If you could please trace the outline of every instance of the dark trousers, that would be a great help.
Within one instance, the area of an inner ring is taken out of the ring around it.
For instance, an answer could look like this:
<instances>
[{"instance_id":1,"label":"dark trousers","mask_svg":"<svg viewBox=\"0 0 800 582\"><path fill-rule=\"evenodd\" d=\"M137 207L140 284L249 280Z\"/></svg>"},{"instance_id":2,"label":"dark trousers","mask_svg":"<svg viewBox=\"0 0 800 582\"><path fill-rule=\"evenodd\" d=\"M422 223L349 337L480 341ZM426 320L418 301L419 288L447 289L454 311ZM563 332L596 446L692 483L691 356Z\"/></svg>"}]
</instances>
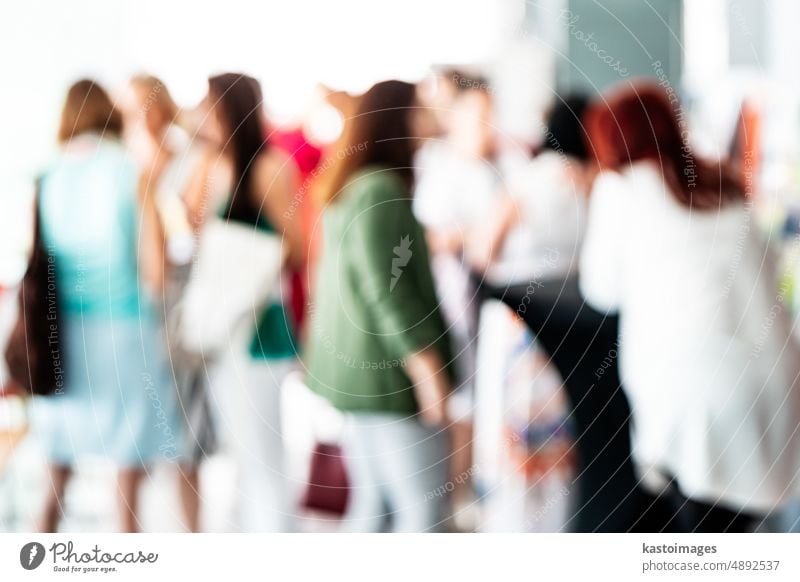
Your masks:
<instances>
[{"instance_id":1,"label":"dark trousers","mask_svg":"<svg viewBox=\"0 0 800 582\"><path fill-rule=\"evenodd\" d=\"M688 498L681 494L675 485L671 485L665 492L657 496L645 494L645 508L638 527L639 531L674 533L747 533L755 531L764 520L765 516L737 511L720 504L711 504Z\"/></svg>"},{"instance_id":2,"label":"dark trousers","mask_svg":"<svg viewBox=\"0 0 800 582\"><path fill-rule=\"evenodd\" d=\"M482 298L501 299L526 322L561 374L571 406L571 415L575 428L578 453L578 473L574 484L578 491L577 509L569 529L580 532L750 532L763 520L763 516L743 514L718 505L710 505L681 496L676 485L670 485L662 495L652 496L641 487L636 477L631 457L630 427L631 409L620 382L618 370L618 321L616 317L599 313L588 306L578 292L577 279L573 277L563 280L534 281L528 284L497 288L481 285Z\"/></svg>"},{"instance_id":3,"label":"dark trousers","mask_svg":"<svg viewBox=\"0 0 800 582\"><path fill-rule=\"evenodd\" d=\"M561 374L571 406L571 416L577 433L578 471L575 484L578 498L576 513L568 528L580 532L624 532L638 529L645 501L644 495L637 483L631 458L630 429L630 407L620 383L617 364L617 346L618 318L599 313L584 303L578 291L576 278L563 280L538 281L504 288L481 287L483 298L501 299L524 320Z\"/></svg>"}]
</instances>

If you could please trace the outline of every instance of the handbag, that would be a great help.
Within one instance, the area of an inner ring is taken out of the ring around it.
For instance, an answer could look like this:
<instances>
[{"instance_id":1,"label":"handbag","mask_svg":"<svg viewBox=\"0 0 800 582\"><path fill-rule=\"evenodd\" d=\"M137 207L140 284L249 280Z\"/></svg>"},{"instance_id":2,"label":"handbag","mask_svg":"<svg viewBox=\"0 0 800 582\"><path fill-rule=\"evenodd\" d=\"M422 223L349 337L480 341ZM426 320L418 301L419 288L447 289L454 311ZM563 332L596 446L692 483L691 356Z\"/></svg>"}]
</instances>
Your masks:
<instances>
[{"instance_id":1,"label":"handbag","mask_svg":"<svg viewBox=\"0 0 800 582\"><path fill-rule=\"evenodd\" d=\"M315 394L306 384L300 371L295 371L287 376L282 388L285 394L294 394L293 399L301 398L307 400L305 409L308 413L303 419L310 431L314 445L310 455L307 481L299 499L300 507L306 511L324 513L329 516L340 517L344 515L349 501L350 482L343 451L339 443L342 437L344 419L342 413L333 408L325 399Z\"/></svg>"},{"instance_id":2,"label":"handbag","mask_svg":"<svg viewBox=\"0 0 800 582\"><path fill-rule=\"evenodd\" d=\"M308 483L301 502L303 509L315 511L320 511L339 516L343 516L346 510L349 496L349 482L341 448L338 444L326 442L317 442L312 454Z\"/></svg>"},{"instance_id":3,"label":"handbag","mask_svg":"<svg viewBox=\"0 0 800 582\"><path fill-rule=\"evenodd\" d=\"M190 278L178 308L178 339L185 351L206 356L218 354L232 341L248 313L258 313L266 303L278 280L284 259L285 253L280 237L247 224L214 217L203 228Z\"/></svg>"},{"instance_id":4,"label":"handbag","mask_svg":"<svg viewBox=\"0 0 800 582\"><path fill-rule=\"evenodd\" d=\"M39 201L39 180L36 184L33 243L32 251L28 266L20 284L18 304L19 308L17 318L9 336L5 354L9 377L21 388L30 395L49 395L62 392L64 384L64 344L61 340L60 314L54 255L44 246L41 233Z\"/></svg>"}]
</instances>

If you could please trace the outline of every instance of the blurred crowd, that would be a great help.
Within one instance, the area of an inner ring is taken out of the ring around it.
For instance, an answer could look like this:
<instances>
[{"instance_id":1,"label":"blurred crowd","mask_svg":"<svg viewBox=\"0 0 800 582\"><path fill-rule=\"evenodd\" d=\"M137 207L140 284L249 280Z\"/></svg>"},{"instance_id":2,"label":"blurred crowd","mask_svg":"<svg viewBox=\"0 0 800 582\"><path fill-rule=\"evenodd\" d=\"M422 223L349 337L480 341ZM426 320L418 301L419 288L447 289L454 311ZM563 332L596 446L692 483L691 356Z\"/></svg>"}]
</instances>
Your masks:
<instances>
[{"instance_id":1,"label":"blurred crowd","mask_svg":"<svg viewBox=\"0 0 800 582\"><path fill-rule=\"evenodd\" d=\"M537 481L569 464L578 531L756 531L797 497L800 465L800 362L786 291L769 242L754 221L747 148L737 147L727 159L705 160L692 149L678 98L664 83L628 80L599 96L555 95L536 144L521 144L499 133L493 120L496 95L489 80L471 72L441 68L418 84L393 80L377 83L361 96L327 90L325 100L344 121L339 138L319 144L301 127L279 127L267 117L258 80L230 72L209 78L206 98L192 111L179 108L161 79L137 75L117 97L92 80L79 80L66 93L57 139L60 150L36 178L34 250L46 258L46 300L32 304L21 288L20 307L51 310L50 363L32 363L59 378L14 374L14 365L33 345L13 334L5 352L12 372L6 393L34 392L33 431L48 456L48 482L37 528L56 532L64 510L64 492L80 457L100 454L118 467L119 528L139 530L139 491L147 467L160 462L174 464L186 531L200 531L199 511L205 497L198 470L221 446L230 452L237 468L238 527L243 531L296 531L301 503L341 514L341 530L426 532L456 530L484 494L474 484L476 419L483 413L477 396L496 312L486 306L502 304L530 332L537 356L527 377L532 384L555 370L565 395L563 418L539 435L534 417L506 443ZM281 401L283 386L293 377L342 414L341 447L318 445L311 458L308 489L299 503L287 475Z\"/></svg>"}]
</instances>

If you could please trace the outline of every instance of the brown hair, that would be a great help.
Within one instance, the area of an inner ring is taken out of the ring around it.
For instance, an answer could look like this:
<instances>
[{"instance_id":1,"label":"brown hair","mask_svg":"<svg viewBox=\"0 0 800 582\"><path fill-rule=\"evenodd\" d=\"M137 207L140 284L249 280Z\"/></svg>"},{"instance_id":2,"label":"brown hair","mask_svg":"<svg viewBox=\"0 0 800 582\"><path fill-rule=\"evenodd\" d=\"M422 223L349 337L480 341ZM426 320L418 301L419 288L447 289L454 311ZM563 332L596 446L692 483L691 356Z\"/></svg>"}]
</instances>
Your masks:
<instances>
[{"instance_id":1,"label":"brown hair","mask_svg":"<svg viewBox=\"0 0 800 582\"><path fill-rule=\"evenodd\" d=\"M410 189L413 179L413 137L409 117L415 106L416 86L399 80L379 82L368 90L359 100L355 115L345 122L345 128L338 145L329 157L330 162L321 164L329 169L322 175L317 192L322 202L332 202L357 171L371 164L382 165L398 173Z\"/></svg>"},{"instance_id":2,"label":"brown hair","mask_svg":"<svg viewBox=\"0 0 800 582\"><path fill-rule=\"evenodd\" d=\"M646 160L657 164L672 194L685 207L703 210L718 208L731 201L744 198L744 189L726 164L707 161L697 156L686 141L687 131L682 125L682 114L676 96L658 85L647 81L614 90L595 102L586 115L590 151L596 157L601 169L620 171L637 162Z\"/></svg>"},{"instance_id":3,"label":"brown hair","mask_svg":"<svg viewBox=\"0 0 800 582\"><path fill-rule=\"evenodd\" d=\"M97 82L87 79L83 79L73 84L68 91L61 117L60 126L58 132L58 142L63 143L76 136L89 132L97 132L103 135L109 135L115 138L121 137L123 128L123 119L121 113L114 105L107 92Z\"/></svg>"}]
</instances>

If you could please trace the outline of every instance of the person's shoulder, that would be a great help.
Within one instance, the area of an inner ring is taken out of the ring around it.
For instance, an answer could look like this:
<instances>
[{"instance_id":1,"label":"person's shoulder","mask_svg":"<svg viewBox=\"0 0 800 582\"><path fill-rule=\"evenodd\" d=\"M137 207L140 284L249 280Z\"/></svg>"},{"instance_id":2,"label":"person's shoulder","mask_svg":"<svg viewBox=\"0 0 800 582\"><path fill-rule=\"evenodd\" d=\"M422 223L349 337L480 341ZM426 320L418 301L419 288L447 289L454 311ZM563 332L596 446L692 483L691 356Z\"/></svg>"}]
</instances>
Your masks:
<instances>
[{"instance_id":1,"label":"person's shoulder","mask_svg":"<svg viewBox=\"0 0 800 582\"><path fill-rule=\"evenodd\" d=\"M294 179L297 175L297 167L292 157L278 148L272 147L262 154L258 156L254 162L253 170L256 180L267 189L278 183L285 184L287 179Z\"/></svg>"},{"instance_id":2,"label":"person's shoulder","mask_svg":"<svg viewBox=\"0 0 800 582\"><path fill-rule=\"evenodd\" d=\"M644 195L651 194L659 198L663 197L664 189L668 187L664 175L664 169L653 161L640 161L633 164L622 173L629 186Z\"/></svg>"},{"instance_id":3,"label":"person's shoulder","mask_svg":"<svg viewBox=\"0 0 800 582\"><path fill-rule=\"evenodd\" d=\"M139 166L136 160L124 143L120 140L115 138L101 138L98 142L98 152L97 159L106 159L108 164L113 164L122 175L137 174Z\"/></svg>"},{"instance_id":4,"label":"person's shoulder","mask_svg":"<svg viewBox=\"0 0 800 582\"><path fill-rule=\"evenodd\" d=\"M600 203L608 204L621 201L630 193L630 176L626 173L621 173L616 171L604 170L597 175L592 185L590 198L593 205Z\"/></svg>"},{"instance_id":5,"label":"person's shoulder","mask_svg":"<svg viewBox=\"0 0 800 582\"><path fill-rule=\"evenodd\" d=\"M35 175L35 180L39 182L43 181L56 172L61 168L66 158L62 147L49 153L39 166L37 167Z\"/></svg>"},{"instance_id":6,"label":"person's shoulder","mask_svg":"<svg viewBox=\"0 0 800 582\"><path fill-rule=\"evenodd\" d=\"M404 224L413 219L409 194L401 178L396 172L380 167L367 167L353 175L342 195L345 206L349 208L348 214L365 219L370 216L369 221L360 221L378 230L387 229L392 225Z\"/></svg>"},{"instance_id":7,"label":"person's shoulder","mask_svg":"<svg viewBox=\"0 0 800 582\"><path fill-rule=\"evenodd\" d=\"M100 136L95 143L98 151L107 156L122 160L133 160L133 157L125 143L120 139L116 137L112 137Z\"/></svg>"},{"instance_id":8,"label":"person's shoulder","mask_svg":"<svg viewBox=\"0 0 800 582\"><path fill-rule=\"evenodd\" d=\"M369 166L354 174L347 187L352 190L354 197L360 204L380 201L409 200L409 193L400 175L397 171L388 168L377 166Z\"/></svg>"},{"instance_id":9,"label":"person's shoulder","mask_svg":"<svg viewBox=\"0 0 800 582\"><path fill-rule=\"evenodd\" d=\"M553 189L558 183L567 180L572 163L570 159L565 156L559 156L556 152L546 151L534 156L523 163L516 166L511 170L507 172L507 180L512 190L520 189L524 192L540 192Z\"/></svg>"}]
</instances>

